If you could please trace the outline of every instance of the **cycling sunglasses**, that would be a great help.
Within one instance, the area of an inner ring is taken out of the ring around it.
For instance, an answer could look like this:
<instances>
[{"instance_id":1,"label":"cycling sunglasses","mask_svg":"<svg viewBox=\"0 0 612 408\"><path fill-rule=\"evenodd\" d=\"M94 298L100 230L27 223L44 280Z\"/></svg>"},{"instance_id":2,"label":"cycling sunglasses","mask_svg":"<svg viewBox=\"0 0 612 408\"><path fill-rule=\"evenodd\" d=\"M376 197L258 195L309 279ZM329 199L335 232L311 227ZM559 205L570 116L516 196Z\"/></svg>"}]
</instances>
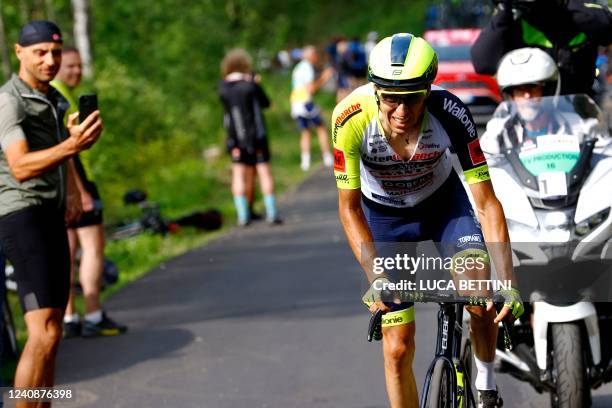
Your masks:
<instances>
[{"instance_id":1,"label":"cycling sunglasses","mask_svg":"<svg viewBox=\"0 0 612 408\"><path fill-rule=\"evenodd\" d=\"M413 105L423 100L427 94L427 90L425 90L414 92L388 92L380 90L376 90L379 100L381 100L387 105L391 107L395 107L401 104L408 105Z\"/></svg>"}]
</instances>

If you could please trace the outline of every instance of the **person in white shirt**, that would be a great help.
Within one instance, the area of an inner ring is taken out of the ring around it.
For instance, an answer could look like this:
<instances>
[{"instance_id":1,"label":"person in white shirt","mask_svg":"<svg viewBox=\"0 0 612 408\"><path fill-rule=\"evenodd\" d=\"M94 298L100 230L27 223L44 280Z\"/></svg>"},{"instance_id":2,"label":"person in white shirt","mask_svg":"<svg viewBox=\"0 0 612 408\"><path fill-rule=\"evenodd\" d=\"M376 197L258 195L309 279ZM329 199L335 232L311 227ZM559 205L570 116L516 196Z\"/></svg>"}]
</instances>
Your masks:
<instances>
[{"instance_id":1,"label":"person in white shirt","mask_svg":"<svg viewBox=\"0 0 612 408\"><path fill-rule=\"evenodd\" d=\"M326 167L331 167L333 160L330 150L328 138L328 133L322 121L321 117L320 108L313 102L313 96L321 86L327 82L333 74L333 69L330 67L324 70L320 76L316 78L314 66L318 61L318 55L315 46L307 45L302 51L302 59L295 67L292 74L291 112L292 116L297 122L301 136L300 142L301 152L301 169L306 172L310 167L311 160L310 149L310 141L311 137L310 128L314 127L317 134L321 151L323 158L323 162Z\"/></svg>"}]
</instances>

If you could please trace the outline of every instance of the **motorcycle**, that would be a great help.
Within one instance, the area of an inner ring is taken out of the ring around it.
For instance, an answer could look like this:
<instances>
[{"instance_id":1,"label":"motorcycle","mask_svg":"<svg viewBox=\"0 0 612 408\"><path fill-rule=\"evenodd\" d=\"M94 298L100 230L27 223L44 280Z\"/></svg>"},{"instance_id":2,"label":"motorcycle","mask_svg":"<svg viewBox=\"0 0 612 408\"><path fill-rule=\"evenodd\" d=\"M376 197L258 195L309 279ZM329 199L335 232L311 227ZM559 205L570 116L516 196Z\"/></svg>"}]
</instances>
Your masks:
<instances>
[{"instance_id":1,"label":"motorcycle","mask_svg":"<svg viewBox=\"0 0 612 408\"><path fill-rule=\"evenodd\" d=\"M513 260L520 290L524 297L529 296L524 315L513 326L515 343L513 351L507 351L501 341L496 350L497 369L529 383L539 392L550 392L552 407L576 407L591 406L590 390L612 380L612 371L610 345L612 341L612 317L610 276L612 272L612 218L609 213L612 206L612 149L607 126L597 105L587 95L567 95L542 98L527 108L511 101L505 101L498 108L481 140L482 149L486 154L494 190L504 209L511 241ZM524 109L537 109L536 128L525 121ZM486 151L492 144L499 146L492 155Z\"/></svg>"}]
</instances>

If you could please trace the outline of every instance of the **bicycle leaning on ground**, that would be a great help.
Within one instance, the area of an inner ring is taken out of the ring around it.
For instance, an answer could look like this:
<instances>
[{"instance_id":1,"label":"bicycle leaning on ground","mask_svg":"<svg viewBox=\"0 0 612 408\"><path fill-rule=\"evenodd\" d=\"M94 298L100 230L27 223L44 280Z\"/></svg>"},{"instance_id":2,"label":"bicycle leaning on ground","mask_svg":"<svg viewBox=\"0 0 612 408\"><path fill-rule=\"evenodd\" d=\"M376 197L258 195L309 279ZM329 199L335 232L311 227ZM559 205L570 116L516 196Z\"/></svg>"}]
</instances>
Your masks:
<instances>
[{"instance_id":1,"label":"bicycle leaning on ground","mask_svg":"<svg viewBox=\"0 0 612 408\"><path fill-rule=\"evenodd\" d=\"M405 301L418 302L435 302L439 304L437 338L435 355L426 375L420 404L420 408L467 408L476 407L477 403L473 393L471 380L473 356L469 336L464 336L463 329L463 318L464 306L468 305L485 307L490 298L470 296L459 296L455 294L416 292L402 293L402 297L409 297ZM371 316L368 332L368 341L382 339L382 330L381 325L383 312L379 310ZM503 323L505 336L504 340L505 346L508 350L512 350L511 327L504 319ZM504 306L503 298L494 297L493 301L498 314Z\"/></svg>"}]
</instances>

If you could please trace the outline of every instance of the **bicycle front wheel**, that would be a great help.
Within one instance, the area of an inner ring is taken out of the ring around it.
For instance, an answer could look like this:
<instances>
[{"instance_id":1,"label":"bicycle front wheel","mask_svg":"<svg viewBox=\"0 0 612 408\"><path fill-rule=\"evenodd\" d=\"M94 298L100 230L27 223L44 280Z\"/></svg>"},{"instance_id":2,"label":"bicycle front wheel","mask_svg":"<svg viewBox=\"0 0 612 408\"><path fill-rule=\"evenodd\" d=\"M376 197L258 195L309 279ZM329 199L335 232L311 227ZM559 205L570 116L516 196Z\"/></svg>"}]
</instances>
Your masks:
<instances>
[{"instance_id":1,"label":"bicycle front wheel","mask_svg":"<svg viewBox=\"0 0 612 408\"><path fill-rule=\"evenodd\" d=\"M451 386L452 388L451 377L454 374L452 369L446 361L439 359L435 363L431 378L430 387L427 399L426 408L449 408L453 407L451 396Z\"/></svg>"},{"instance_id":2,"label":"bicycle front wheel","mask_svg":"<svg viewBox=\"0 0 612 408\"><path fill-rule=\"evenodd\" d=\"M469 336L463 336L461 343L461 351L460 360L462 364L463 372L462 381L458 384L463 390L463 394L459 398L460 402L459 407L471 407L475 406L474 395L476 391L472 382L473 377L472 376L476 371L471 342Z\"/></svg>"}]
</instances>

